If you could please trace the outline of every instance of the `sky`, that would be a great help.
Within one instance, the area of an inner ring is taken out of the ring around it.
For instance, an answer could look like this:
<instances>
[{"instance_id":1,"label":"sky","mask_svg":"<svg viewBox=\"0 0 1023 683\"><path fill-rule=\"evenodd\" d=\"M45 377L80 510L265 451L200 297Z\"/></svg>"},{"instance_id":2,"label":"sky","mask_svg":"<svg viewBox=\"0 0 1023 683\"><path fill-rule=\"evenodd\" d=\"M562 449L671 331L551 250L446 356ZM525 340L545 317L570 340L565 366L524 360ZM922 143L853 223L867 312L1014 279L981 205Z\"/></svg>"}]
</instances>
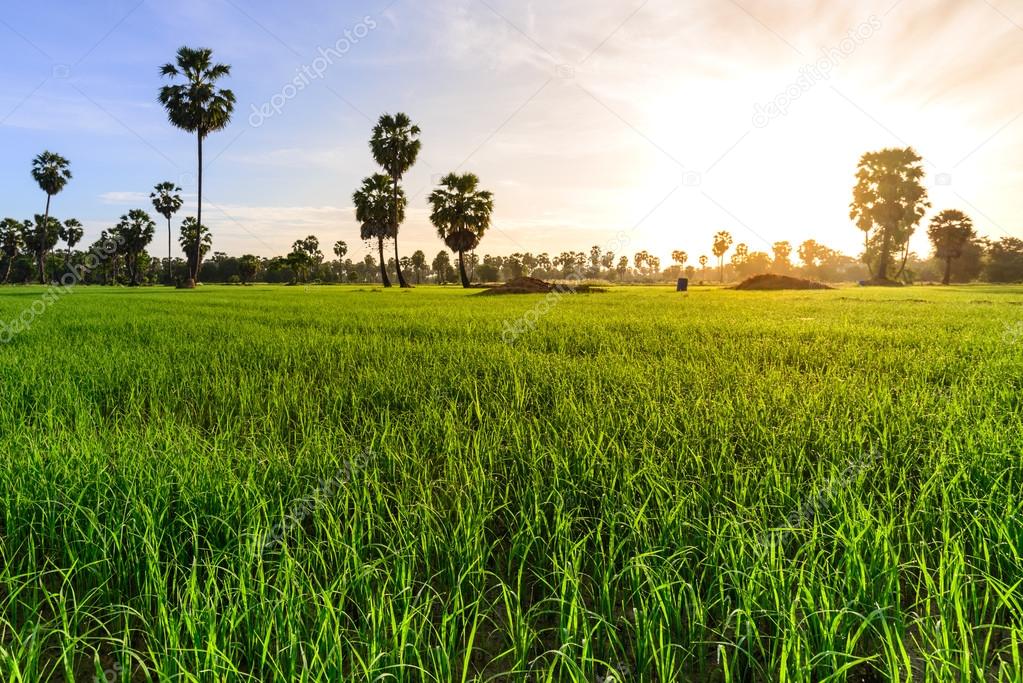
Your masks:
<instances>
[{"instance_id":1,"label":"sky","mask_svg":"<svg viewBox=\"0 0 1023 683\"><path fill-rule=\"evenodd\" d=\"M628 254L647 249L667 263L673 250L709 255L713 233L726 229L753 251L768 250L774 241L812 239L856 255L863 239L847 215L857 162L862 152L911 144L924 158L932 212L954 207L968 212L983 235L1023 237L1020 158L1023 154L1023 5L1011 0L544 0L304 0L300 3L259 0L50 0L3 0L0 14L0 214L24 219L44 209L45 197L30 176L31 159L45 148L71 159L74 179L54 201L53 215L82 220L89 241L133 207L150 209L148 194L156 183L171 179L186 190L185 215L195 214L195 138L171 126L156 98L162 80L158 70L182 45L213 48L216 60L230 64L237 105L231 125L207 139L203 221L214 231L214 250L268 256L286 253L294 240L316 234L326 254L337 239L346 240L355 259L370 251L359 239L350 197L363 178L377 171L367 144L373 124L382 113L406 112L422 129L422 154L404 182L411 206L399 242L403 256L422 248L430 258L444 247L429 222L428 194L442 174L473 171L495 195L494 223L477 253L588 251L591 244ZM928 251L923 224L912 244L922 255ZM162 223L152 253L166 249L166 226Z\"/></svg>"}]
</instances>

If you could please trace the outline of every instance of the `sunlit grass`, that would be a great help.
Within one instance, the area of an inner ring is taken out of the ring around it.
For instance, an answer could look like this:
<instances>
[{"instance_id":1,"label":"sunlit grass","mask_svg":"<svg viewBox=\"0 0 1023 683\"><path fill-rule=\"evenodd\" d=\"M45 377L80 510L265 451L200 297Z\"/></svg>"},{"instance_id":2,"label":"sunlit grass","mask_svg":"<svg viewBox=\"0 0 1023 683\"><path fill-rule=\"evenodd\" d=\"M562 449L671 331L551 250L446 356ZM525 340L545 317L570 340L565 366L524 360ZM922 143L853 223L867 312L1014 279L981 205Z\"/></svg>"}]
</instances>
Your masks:
<instances>
[{"instance_id":1,"label":"sunlit grass","mask_svg":"<svg viewBox=\"0 0 1023 683\"><path fill-rule=\"evenodd\" d=\"M512 347L501 342L503 325L536 307L542 297L479 298L456 290L373 291L369 288L205 288L197 291L81 289L61 300L0 350L0 620L0 670L6 680L320 680L699 681L1023 681L1022 342L1005 331L1023 320L1023 289L985 287L755 294L699 289L685 296L657 288L565 297ZM0 320L11 320L42 290L0 290Z\"/></svg>"}]
</instances>

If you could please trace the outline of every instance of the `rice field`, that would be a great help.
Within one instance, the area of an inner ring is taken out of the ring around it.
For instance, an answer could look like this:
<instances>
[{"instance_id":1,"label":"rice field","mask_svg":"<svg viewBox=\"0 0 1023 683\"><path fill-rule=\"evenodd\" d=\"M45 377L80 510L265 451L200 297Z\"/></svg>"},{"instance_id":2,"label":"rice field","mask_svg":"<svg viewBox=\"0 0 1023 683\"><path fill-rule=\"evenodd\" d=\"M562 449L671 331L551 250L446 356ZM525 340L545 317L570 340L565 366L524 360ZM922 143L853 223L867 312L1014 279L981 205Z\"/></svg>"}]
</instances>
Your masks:
<instances>
[{"instance_id":1,"label":"rice field","mask_svg":"<svg viewBox=\"0 0 1023 683\"><path fill-rule=\"evenodd\" d=\"M383 291L365 287L207 287L194 291L81 288L52 302L0 348L0 670L5 681L728 681L1023 681L1023 287L970 287L785 293L623 288L591 295L488 297L439 287ZM13 320L43 295L41 287L0 290L0 321Z\"/></svg>"}]
</instances>

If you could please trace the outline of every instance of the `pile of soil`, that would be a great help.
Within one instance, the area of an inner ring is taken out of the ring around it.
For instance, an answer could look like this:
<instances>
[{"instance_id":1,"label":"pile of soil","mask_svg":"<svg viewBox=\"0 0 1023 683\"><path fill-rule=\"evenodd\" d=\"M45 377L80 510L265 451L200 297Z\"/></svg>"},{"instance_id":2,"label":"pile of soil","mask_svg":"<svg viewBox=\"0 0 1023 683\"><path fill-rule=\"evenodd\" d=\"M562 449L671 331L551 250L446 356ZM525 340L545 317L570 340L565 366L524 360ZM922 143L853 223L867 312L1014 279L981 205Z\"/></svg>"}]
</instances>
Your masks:
<instances>
[{"instance_id":1,"label":"pile of soil","mask_svg":"<svg viewBox=\"0 0 1023 683\"><path fill-rule=\"evenodd\" d=\"M586 285L553 284L533 277L520 277L508 281L500 286L490 287L479 293L482 295L532 294L547 294L552 292L575 293L585 293L606 291Z\"/></svg>"},{"instance_id":2,"label":"pile of soil","mask_svg":"<svg viewBox=\"0 0 1023 683\"><path fill-rule=\"evenodd\" d=\"M810 290L828 290L834 288L819 282L787 276L767 274L751 277L735 287L736 290L751 291Z\"/></svg>"}]
</instances>

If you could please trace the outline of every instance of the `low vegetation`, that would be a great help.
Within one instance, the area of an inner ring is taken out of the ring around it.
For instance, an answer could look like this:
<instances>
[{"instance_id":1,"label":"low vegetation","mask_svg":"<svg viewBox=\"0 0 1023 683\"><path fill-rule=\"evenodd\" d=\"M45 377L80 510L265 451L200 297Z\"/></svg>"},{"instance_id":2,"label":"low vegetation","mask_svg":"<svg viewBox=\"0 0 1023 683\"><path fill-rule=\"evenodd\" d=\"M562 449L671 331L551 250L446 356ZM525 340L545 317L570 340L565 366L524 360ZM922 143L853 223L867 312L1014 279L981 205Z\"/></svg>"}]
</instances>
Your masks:
<instances>
[{"instance_id":1,"label":"low vegetation","mask_svg":"<svg viewBox=\"0 0 1023 683\"><path fill-rule=\"evenodd\" d=\"M401 293L368 288L75 289L0 347L0 501L0 670L5 680L432 681L1015 681L1023 679L1023 607L1019 591L1023 534L1020 398L1023 373L1023 289L978 287L749 293L703 289L684 297L666 289L615 289L599 297L476 297L457 289L423 288ZM18 317L43 293L22 287L0 295L0 322ZM508 321L530 320L512 341L501 337Z\"/></svg>"}]
</instances>

